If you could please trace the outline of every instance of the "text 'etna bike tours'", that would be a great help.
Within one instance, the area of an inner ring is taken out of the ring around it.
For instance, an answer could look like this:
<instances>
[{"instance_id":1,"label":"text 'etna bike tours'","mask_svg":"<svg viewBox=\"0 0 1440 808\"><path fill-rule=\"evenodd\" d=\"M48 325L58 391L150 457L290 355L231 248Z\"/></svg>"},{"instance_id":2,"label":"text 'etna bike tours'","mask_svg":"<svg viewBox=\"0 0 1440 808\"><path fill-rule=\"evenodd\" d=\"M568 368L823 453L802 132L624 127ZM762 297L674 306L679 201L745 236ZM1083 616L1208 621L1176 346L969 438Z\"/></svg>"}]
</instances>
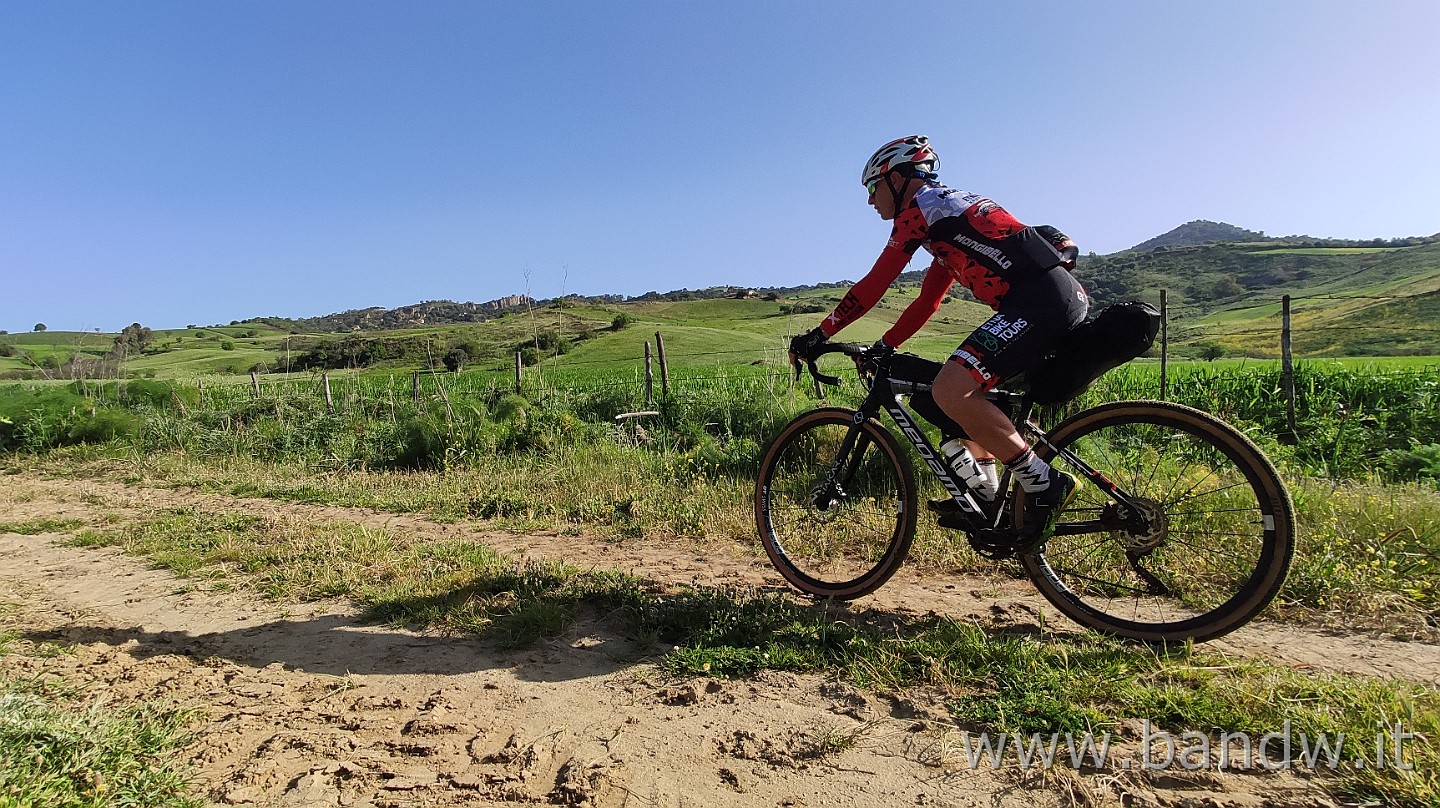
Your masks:
<instances>
[{"instance_id":1,"label":"text 'etna bike tours'","mask_svg":"<svg viewBox=\"0 0 1440 808\"><path fill-rule=\"evenodd\" d=\"M973 550L992 560L1014 556L1039 591L1067 617L1098 631L1146 641L1204 641L1243 626L1269 604L1284 583L1294 545L1294 513L1289 494L1272 464L1246 436L1216 417L1189 407L1161 401L1121 401L1082 410L1047 430L1035 420L1041 404L1059 403L1081 393L1103 371L1140 354L1154 337L1153 328L1125 356L1092 362L1075 356L1052 356L1050 380L1044 367L1032 370L1024 392L997 389L986 394L1010 416L1041 457L1076 474L1080 485L1046 544L1034 552L1015 554L1025 493L1005 471L998 496L988 501L953 471L923 432L905 397L927 393L941 365L903 352L871 356L864 346L840 343L825 346L820 353L840 352L853 359L869 389L859 408L822 407L803 413L784 426L763 453L755 499L758 530L770 561L791 585L812 596L846 600L873 593L906 562L920 517L914 454L957 505L939 524L963 532ZM1064 350L1080 351L1096 337L1076 329ZM808 367L815 378L835 385L839 379L819 373L812 357ZM881 421L891 420L905 442Z\"/></svg>"}]
</instances>

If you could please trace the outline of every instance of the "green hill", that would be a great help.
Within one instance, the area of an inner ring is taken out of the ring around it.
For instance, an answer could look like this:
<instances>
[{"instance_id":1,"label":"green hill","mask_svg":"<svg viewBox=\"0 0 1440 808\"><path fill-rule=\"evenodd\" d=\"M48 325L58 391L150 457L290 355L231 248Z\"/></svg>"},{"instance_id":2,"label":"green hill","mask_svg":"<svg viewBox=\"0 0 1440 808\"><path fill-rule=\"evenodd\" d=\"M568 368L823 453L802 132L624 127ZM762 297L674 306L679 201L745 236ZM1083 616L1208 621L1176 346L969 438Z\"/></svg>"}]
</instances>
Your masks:
<instances>
[{"instance_id":1,"label":"green hill","mask_svg":"<svg viewBox=\"0 0 1440 808\"><path fill-rule=\"evenodd\" d=\"M1218 242L1261 242L1268 239L1263 232L1247 230L1227 223L1204 220L1195 220L1132 247L1131 251L1145 251L1160 247L1192 246Z\"/></svg>"},{"instance_id":2,"label":"green hill","mask_svg":"<svg viewBox=\"0 0 1440 808\"><path fill-rule=\"evenodd\" d=\"M143 349L116 357L115 334L46 331L0 336L0 378L62 379L99 376L185 377L353 368L389 374L449 366L512 373L517 352L525 363L599 373L640 366L644 343L662 332L672 367L780 361L786 336L808 329L840 301L848 282L748 290L731 286L648 294L629 299L613 296L536 301L518 296L480 304L434 301L390 310L373 308L299 320L263 318L217 326L156 331ZM1293 346L1298 356L1369 356L1440 355L1440 236L1362 242L1295 238L1257 240L1260 234L1227 225L1195 221L1158 238L1242 237L1247 240L1165 245L1082 258L1075 273L1092 295L1093 309L1128 298L1158 303L1161 289L1167 291L1170 347L1173 356L1278 356L1281 296L1292 296ZM957 286L934 320L905 347L924 353L942 355L990 312ZM923 269L903 274L876 311L845 331L846 340L871 341L880 335L918 291Z\"/></svg>"}]
</instances>

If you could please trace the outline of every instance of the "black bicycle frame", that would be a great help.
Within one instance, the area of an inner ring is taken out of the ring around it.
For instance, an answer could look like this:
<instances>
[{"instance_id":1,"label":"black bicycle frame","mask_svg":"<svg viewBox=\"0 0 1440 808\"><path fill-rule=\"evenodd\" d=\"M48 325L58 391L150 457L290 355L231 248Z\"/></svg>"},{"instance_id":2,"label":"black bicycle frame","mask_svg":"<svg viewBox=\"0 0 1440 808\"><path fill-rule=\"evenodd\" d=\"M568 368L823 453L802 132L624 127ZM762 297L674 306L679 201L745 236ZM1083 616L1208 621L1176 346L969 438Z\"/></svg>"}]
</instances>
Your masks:
<instances>
[{"instance_id":1,"label":"black bicycle frame","mask_svg":"<svg viewBox=\"0 0 1440 808\"><path fill-rule=\"evenodd\" d=\"M864 421L886 412L958 506L967 530L975 532L999 530L1011 498L1008 493L988 502L978 498L968 484L956 477L946 459L932 445L918 426L916 417L903 403L904 396L931 391L931 384L892 378L884 367L874 377L868 393L857 411L853 424L843 440L831 470L831 480L848 480L866 447L862 445L855 451ZM1018 413L1012 422L1103 490L1123 508L1129 518L1144 519L1136 501L1105 476L1067 449L1058 447L1050 441L1048 434L1028 419L1034 406L1022 395L1018 397L1001 389L986 393L987 398ZM1056 534L1084 534L1108 529L1107 525L1095 521L1063 524L1057 527ZM1009 488L1002 484L1001 491Z\"/></svg>"},{"instance_id":2,"label":"black bicycle frame","mask_svg":"<svg viewBox=\"0 0 1440 808\"><path fill-rule=\"evenodd\" d=\"M866 419L877 418L881 411L886 412L958 506L973 531L996 529L1005 510L1006 497L998 497L989 505L975 496L968 484L956 477L944 456L933 447L917 424L915 415L902 403L906 395L928 391L931 385L889 378L886 374L876 374L868 394L857 411L854 422L841 447L837 461L848 456Z\"/></svg>"}]
</instances>

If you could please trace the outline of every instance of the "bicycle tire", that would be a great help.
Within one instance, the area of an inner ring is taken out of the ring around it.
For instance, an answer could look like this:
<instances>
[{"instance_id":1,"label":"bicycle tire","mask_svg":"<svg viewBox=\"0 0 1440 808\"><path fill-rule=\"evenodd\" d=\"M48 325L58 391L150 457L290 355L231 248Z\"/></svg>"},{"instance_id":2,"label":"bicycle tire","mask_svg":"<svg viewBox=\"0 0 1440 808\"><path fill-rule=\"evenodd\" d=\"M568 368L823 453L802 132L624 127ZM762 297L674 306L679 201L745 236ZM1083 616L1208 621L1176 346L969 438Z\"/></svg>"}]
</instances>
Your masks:
<instances>
[{"instance_id":1,"label":"bicycle tire","mask_svg":"<svg viewBox=\"0 0 1440 808\"><path fill-rule=\"evenodd\" d=\"M1056 608L1076 622L1101 632L1149 642L1207 641L1247 624L1271 602L1283 586L1294 551L1294 510L1290 495L1274 466L1249 439L1219 418L1186 406L1160 401L1133 401L1108 404L1077 413L1060 424L1049 437L1054 446L1067 449L1146 504L1145 529L1118 525L1123 513L1101 487L1082 479L1076 495L1061 513L1059 524L1043 553L1021 557L1023 567L1038 589ZM1166 592L1157 592L1139 570L1148 571ZM1055 454L1041 443L1035 451L1048 461ZM1127 552L1144 552L1139 567L1125 556ZM1108 519L1110 530L1085 530ZM1015 512L1023 511L1023 491L1018 491ZM1208 551L1198 543L1212 540L1220 547Z\"/></svg>"},{"instance_id":2,"label":"bicycle tire","mask_svg":"<svg viewBox=\"0 0 1440 808\"><path fill-rule=\"evenodd\" d=\"M785 425L763 452L755 494L756 525L764 548L776 570L795 588L814 597L848 600L868 594L882 585L902 566L915 535L917 495L913 471L894 435L874 418L861 422L861 431L848 458L848 474L838 490L826 489L841 441L856 422L857 410L834 407L805 412Z\"/></svg>"}]
</instances>

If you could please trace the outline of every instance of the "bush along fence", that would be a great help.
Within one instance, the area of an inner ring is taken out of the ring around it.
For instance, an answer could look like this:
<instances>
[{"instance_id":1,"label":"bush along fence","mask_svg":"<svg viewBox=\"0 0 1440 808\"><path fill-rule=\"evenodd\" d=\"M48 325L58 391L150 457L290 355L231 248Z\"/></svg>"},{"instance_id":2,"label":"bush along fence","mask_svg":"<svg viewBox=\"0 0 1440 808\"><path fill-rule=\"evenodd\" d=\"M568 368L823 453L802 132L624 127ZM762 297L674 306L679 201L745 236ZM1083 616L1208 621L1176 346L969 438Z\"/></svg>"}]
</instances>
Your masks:
<instances>
[{"instance_id":1,"label":"bush along fence","mask_svg":"<svg viewBox=\"0 0 1440 808\"><path fill-rule=\"evenodd\" d=\"M731 366L662 374L659 390L647 386L643 368L601 379L568 379L555 373L526 373L518 393L513 380L468 373L380 377L348 373L224 384L144 380L71 383L63 386L13 386L0 390L0 451L43 452L66 445L114 443L136 451L187 451L242 454L265 459L291 459L333 466L444 468L459 463L481 463L498 453L545 453L590 441L636 441L638 424L648 451L716 451L737 468L755 464L760 447L793 415L818 404L811 387L797 387L778 355L769 367ZM1251 368L1198 365L1169 369L1167 397L1214 413L1238 425L1292 472L1332 478L1440 481L1440 384L1434 368L1384 372L1300 361L1287 374L1270 365ZM1106 400L1155 397L1159 384L1156 365L1135 363L1108 373L1088 393L1061 408L1070 411ZM854 404L863 392L853 377L843 387L826 392L830 403ZM638 412L655 413L617 423L616 417ZM1294 388L1293 411L1282 389ZM1291 443L1286 437L1297 432L1305 439Z\"/></svg>"},{"instance_id":2,"label":"bush along fence","mask_svg":"<svg viewBox=\"0 0 1440 808\"><path fill-rule=\"evenodd\" d=\"M681 357L683 370L673 373L662 332L636 346L637 364L617 374L614 363L531 364L517 355L513 372L431 370L385 376L373 371L329 371L266 377L221 377L195 382L78 380L65 386L25 384L0 388L0 450L40 452L71 444L119 442L140 450L193 449L241 451L261 457L293 457L326 464L429 468L474 461L498 452L539 451L577 441L627 439L643 434L648 447L688 449L713 443L730 456L764 444L782 423L823 395L840 404L859 399L857 383L829 392L809 384L797 389L779 345L756 365L754 351L725 352L748 364L694 366L694 358L720 364L731 356ZM1106 400L1161 397L1213 412L1239 425L1299 473L1335 478L1440 479L1440 385L1435 367L1410 370L1347 369L1292 359L1289 297L1282 300L1282 316L1278 335L1281 362L1241 368L1193 363L1178 367L1169 360L1170 313L1162 292L1163 329L1156 349L1160 362L1134 363L1111 372L1066 410Z\"/></svg>"}]
</instances>

